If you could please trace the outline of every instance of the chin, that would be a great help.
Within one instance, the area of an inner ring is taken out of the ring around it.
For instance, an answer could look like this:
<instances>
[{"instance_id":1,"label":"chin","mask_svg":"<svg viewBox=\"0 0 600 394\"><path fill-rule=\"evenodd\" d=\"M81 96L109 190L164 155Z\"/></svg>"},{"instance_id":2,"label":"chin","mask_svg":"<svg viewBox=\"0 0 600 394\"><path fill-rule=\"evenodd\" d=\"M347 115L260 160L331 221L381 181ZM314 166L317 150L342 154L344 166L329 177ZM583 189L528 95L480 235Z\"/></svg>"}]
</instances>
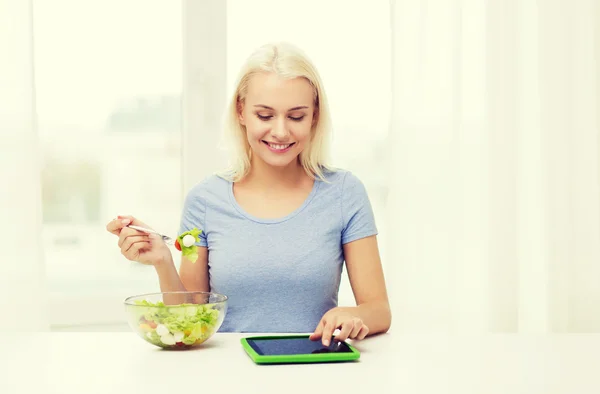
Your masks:
<instances>
[{"instance_id":1,"label":"chin","mask_svg":"<svg viewBox=\"0 0 600 394\"><path fill-rule=\"evenodd\" d=\"M295 157L285 158L278 158L262 157L263 161L270 166L274 167L283 168L287 167L297 162L298 156L293 156Z\"/></svg>"}]
</instances>

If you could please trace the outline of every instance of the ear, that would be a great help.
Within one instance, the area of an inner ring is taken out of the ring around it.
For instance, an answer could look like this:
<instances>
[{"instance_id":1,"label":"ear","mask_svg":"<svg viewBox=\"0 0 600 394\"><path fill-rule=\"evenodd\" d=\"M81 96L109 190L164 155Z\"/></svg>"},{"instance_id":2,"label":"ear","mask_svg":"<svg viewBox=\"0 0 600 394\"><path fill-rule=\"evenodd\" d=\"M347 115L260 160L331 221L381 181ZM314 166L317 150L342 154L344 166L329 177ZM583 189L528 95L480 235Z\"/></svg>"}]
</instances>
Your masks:
<instances>
[{"instance_id":1,"label":"ear","mask_svg":"<svg viewBox=\"0 0 600 394\"><path fill-rule=\"evenodd\" d=\"M245 119L243 113L244 107L244 103L238 99L237 102L237 112L239 121L241 125L245 126Z\"/></svg>"}]
</instances>

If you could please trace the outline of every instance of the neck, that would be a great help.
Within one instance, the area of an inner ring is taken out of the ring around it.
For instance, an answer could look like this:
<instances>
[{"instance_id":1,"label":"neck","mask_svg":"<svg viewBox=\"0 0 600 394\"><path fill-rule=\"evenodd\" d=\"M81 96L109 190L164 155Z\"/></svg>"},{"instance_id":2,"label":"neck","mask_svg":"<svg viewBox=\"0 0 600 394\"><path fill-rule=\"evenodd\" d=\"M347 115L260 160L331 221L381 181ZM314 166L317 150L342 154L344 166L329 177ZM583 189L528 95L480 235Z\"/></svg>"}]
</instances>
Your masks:
<instances>
[{"instance_id":1,"label":"neck","mask_svg":"<svg viewBox=\"0 0 600 394\"><path fill-rule=\"evenodd\" d=\"M284 167L275 167L268 165L258 158L254 157L253 156L250 171L246 177L245 182L250 182L257 185L270 188L293 186L298 185L306 176L304 169L298 160L295 161Z\"/></svg>"}]
</instances>

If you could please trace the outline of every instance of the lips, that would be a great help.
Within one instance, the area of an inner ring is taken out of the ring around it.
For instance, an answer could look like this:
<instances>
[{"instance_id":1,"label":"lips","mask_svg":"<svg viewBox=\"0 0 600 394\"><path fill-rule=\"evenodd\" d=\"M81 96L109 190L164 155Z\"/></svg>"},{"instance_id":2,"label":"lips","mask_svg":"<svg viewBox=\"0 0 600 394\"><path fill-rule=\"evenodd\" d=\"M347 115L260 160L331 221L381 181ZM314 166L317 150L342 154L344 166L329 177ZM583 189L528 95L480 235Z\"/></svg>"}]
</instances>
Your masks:
<instances>
[{"instance_id":1,"label":"lips","mask_svg":"<svg viewBox=\"0 0 600 394\"><path fill-rule=\"evenodd\" d=\"M296 143L281 144L273 143L266 141L261 141L266 145L268 146L271 151L280 152L285 152L289 150Z\"/></svg>"}]
</instances>

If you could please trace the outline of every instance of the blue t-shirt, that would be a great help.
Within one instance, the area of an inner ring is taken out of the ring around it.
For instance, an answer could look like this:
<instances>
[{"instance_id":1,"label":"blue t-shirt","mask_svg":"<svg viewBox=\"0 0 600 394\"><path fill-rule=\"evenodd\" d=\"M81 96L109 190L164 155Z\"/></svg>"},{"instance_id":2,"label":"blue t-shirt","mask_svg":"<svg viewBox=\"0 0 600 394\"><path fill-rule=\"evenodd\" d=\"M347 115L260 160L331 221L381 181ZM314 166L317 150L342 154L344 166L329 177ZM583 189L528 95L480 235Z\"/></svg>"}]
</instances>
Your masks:
<instances>
[{"instance_id":1,"label":"blue t-shirt","mask_svg":"<svg viewBox=\"0 0 600 394\"><path fill-rule=\"evenodd\" d=\"M247 213L234 198L232 182L215 175L209 177L191 189L185 200L180 233L196 227L202 230L199 246L208 248L208 262L211 291L229 296L228 311L220 332L312 332L326 312L337 305L339 288L344 259L342 244L377 234L372 208L363 183L349 171L337 170L324 173L328 182L315 180L312 190L303 205L287 216L276 219L261 219Z\"/></svg>"}]
</instances>

